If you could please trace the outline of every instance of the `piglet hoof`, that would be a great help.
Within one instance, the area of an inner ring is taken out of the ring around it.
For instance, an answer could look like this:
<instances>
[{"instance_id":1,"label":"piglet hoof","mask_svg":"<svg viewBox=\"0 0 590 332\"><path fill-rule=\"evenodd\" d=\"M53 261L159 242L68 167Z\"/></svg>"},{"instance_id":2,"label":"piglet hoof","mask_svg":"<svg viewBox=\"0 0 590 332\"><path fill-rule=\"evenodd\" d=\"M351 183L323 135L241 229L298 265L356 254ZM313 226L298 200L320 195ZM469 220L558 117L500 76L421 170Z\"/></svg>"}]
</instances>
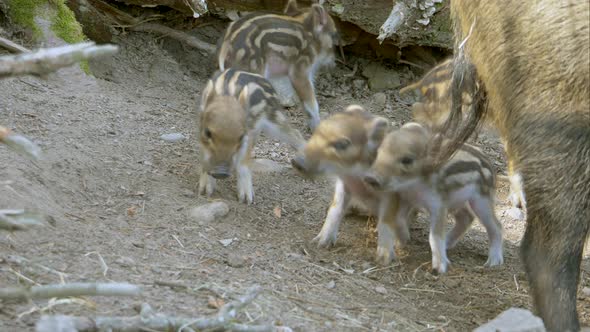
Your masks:
<instances>
[{"instance_id":1,"label":"piglet hoof","mask_svg":"<svg viewBox=\"0 0 590 332\"><path fill-rule=\"evenodd\" d=\"M199 188L198 190L200 195L205 195L209 198L213 193L215 189L215 184L214 180L208 179L207 180L203 180L199 182Z\"/></svg>"},{"instance_id":2,"label":"piglet hoof","mask_svg":"<svg viewBox=\"0 0 590 332\"><path fill-rule=\"evenodd\" d=\"M253 190L251 189L247 190L240 190L238 194L238 200L240 203L244 203L248 205L251 205L253 202L253 195L254 197Z\"/></svg>"},{"instance_id":3,"label":"piglet hoof","mask_svg":"<svg viewBox=\"0 0 590 332\"><path fill-rule=\"evenodd\" d=\"M328 248L334 246L336 242L337 234L329 233L331 234L325 234L321 231L317 236L313 238L312 242L317 242L319 248Z\"/></svg>"},{"instance_id":4,"label":"piglet hoof","mask_svg":"<svg viewBox=\"0 0 590 332\"><path fill-rule=\"evenodd\" d=\"M440 275L445 274L448 270L448 266L450 265L450 261L447 259L443 259L443 260L439 262L435 262L433 259L432 268L432 274L436 275Z\"/></svg>"},{"instance_id":5,"label":"piglet hoof","mask_svg":"<svg viewBox=\"0 0 590 332\"><path fill-rule=\"evenodd\" d=\"M501 254L499 255L490 255L484 265L484 267L491 267L498 266L503 264L503 258Z\"/></svg>"},{"instance_id":6,"label":"piglet hoof","mask_svg":"<svg viewBox=\"0 0 590 332\"><path fill-rule=\"evenodd\" d=\"M376 262L381 265L386 266L392 263L392 262L395 258L395 254L394 250L386 248L387 247L379 247L377 248L376 257Z\"/></svg>"}]
</instances>

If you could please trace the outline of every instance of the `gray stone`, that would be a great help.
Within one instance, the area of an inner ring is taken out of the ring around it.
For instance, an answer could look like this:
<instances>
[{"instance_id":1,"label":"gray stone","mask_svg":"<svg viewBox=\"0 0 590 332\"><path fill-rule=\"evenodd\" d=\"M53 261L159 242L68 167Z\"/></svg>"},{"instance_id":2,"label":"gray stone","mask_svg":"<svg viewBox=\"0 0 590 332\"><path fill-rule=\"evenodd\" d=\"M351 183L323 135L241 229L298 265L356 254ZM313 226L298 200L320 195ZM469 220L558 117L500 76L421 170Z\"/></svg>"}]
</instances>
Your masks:
<instances>
[{"instance_id":1,"label":"gray stone","mask_svg":"<svg viewBox=\"0 0 590 332\"><path fill-rule=\"evenodd\" d=\"M381 107L385 107L387 102L387 96L385 93L381 92L380 92L373 95L373 99L378 106Z\"/></svg>"},{"instance_id":2,"label":"gray stone","mask_svg":"<svg viewBox=\"0 0 590 332\"><path fill-rule=\"evenodd\" d=\"M183 134L179 133L171 133L167 134L164 134L160 136L161 139L168 142L176 142L184 139L185 138Z\"/></svg>"},{"instance_id":3,"label":"gray stone","mask_svg":"<svg viewBox=\"0 0 590 332\"><path fill-rule=\"evenodd\" d=\"M335 287L335 282L336 281L332 280L330 281L326 284L326 288L330 289L334 289Z\"/></svg>"},{"instance_id":4,"label":"gray stone","mask_svg":"<svg viewBox=\"0 0 590 332\"><path fill-rule=\"evenodd\" d=\"M363 70L362 75L368 79L369 88L373 91L380 91L388 89L393 89L398 88L401 84L399 74L397 71L384 67L378 63L374 62L370 62Z\"/></svg>"},{"instance_id":5,"label":"gray stone","mask_svg":"<svg viewBox=\"0 0 590 332\"><path fill-rule=\"evenodd\" d=\"M244 257L238 254L232 253L230 253L227 258L226 262L230 267L239 268L243 267L246 265L246 261Z\"/></svg>"},{"instance_id":6,"label":"gray stone","mask_svg":"<svg viewBox=\"0 0 590 332\"><path fill-rule=\"evenodd\" d=\"M517 308L510 308L502 313L491 321L475 329L474 332L546 332L545 328L541 318L535 316L528 310Z\"/></svg>"},{"instance_id":7,"label":"gray stone","mask_svg":"<svg viewBox=\"0 0 590 332\"><path fill-rule=\"evenodd\" d=\"M386 288L382 286L377 286L375 289L376 292L382 294L386 294L387 292Z\"/></svg>"},{"instance_id":8,"label":"gray stone","mask_svg":"<svg viewBox=\"0 0 590 332\"><path fill-rule=\"evenodd\" d=\"M226 215L229 211L229 207L226 202L220 201L209 203L204 205L192 208L189 213L189 217L195 221L200 224L206 224L212 222L216 219L220 218Z\"/></svg>"},{"instance_id":9,"label":"gray stone","mask_svg":"<svg viewBox=\"0 0 590 332\"><path fill-rule=\"evenodd\" d=\"M132 258L128 257L122 256L115 260L116 261L114 262L123 267L130 267L135 265L135 261Z\"/></svg>"},{"instance_id":10,"label":"gray stone","mask_svg":"<svg viewBox=\"0 0 590 332\"><path fill-rule=\"evenodd\" d=\"M353 81L353 86L358 89L363 89L365 87L366 81L362 79L357 79Z\"/></svg>"}]
</instances>

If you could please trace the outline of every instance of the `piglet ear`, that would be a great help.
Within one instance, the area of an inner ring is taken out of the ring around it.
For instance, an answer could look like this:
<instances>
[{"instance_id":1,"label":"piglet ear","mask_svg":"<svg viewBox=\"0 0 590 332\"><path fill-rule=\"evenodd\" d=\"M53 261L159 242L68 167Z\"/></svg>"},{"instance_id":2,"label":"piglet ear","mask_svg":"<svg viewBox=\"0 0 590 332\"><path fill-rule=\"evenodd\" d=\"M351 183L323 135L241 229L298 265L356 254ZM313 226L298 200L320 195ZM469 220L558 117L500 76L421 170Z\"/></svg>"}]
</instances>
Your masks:
<instances>
[{"instance_id":1,"label":"piglet ear","mask_svg":"<svg viewBox=\"0 0 590 332\"><path fill-rule=\"evenodd\" d=\"M318 4L314 4L311 8L313 17L314 26L314 30L319 32L323 30L323 27L327 24L328 18L327 16L328 14L324 8L324 7Z\"/></svg>"},{"instance_id":2,"label":"piglet ear","mask_svg":"<svg viewBox=\"0 0 590 332\"><path fill-rule=\"evenodd\" d=\"M215 95L215 91L213 82L212 80L208 80L207 84L203 90L202 92L201 99L201 103L200 108L202 112L205 109L206 105L210 103Z\"/></svg>"},{"instance_id":3,"label":"piglet ear","mask_svg":"<svg viewBox=\"0 0 590 332\"><path fill-rule=\"evenodd\" d=\"M288 0L286 5L283 11L284 14L288 16L294 16L299 14L300 12L296 0Z\"/></svg>"},{"instance_id":4,"label":"piglet ear","mask_svg":"<svg viewBox=\"0 0 590 332\"><path fill-rule=\"evenodd\" d=\"M349 113L363 113L367 111L360 105L356 104L352 104L348 106L347 106L344 112Z\"/></svg>"},{"instance_id":5,"label":"piglet ear","mask_svg":"<svg viewBox=\"0 0 590 332\"><path fill-rule=\"evenodd\" d=\"M239 95L238 100L238 101L240 104L244 109L248 109L249 105L249 99L250 89L249 85L247 85L243 87Z\"/></svg>"},{"instance_id":6,"label":"piglet ear","mask_svg":"<svg viewBox=\"0 0 590 332\"><path fill-rule=\"evenodd\" d=\"M389 128L389 124L388 120L382 117L375 117L371 122L369 127L368 134L368 141L377 148L380 145L387 132Z\"/></svg>"}]
</instances>

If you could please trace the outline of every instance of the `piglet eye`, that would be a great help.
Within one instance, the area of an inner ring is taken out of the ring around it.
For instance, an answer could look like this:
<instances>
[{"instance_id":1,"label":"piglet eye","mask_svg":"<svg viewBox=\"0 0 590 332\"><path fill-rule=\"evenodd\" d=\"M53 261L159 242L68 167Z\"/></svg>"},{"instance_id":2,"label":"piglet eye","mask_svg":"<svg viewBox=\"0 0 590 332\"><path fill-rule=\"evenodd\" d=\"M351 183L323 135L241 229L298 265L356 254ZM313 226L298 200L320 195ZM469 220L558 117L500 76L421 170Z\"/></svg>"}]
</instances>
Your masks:
<instances>
[{"instance_id":1,"label":"piglet eye","mask_svg":"<svg viewBox=\"0 0 590 332\"><path fill-rule=\"evenodd\" d=\"M407 166L411 165L414 161L414 159L410 157L406 157L408 156L401 158L401 163L406 166Z\"/></svg>"},{"instance_id":2,"label":"piglet eye","mask_svg":"<svg viewBox=\"0 0 590 332\"><path fill-rule=\"evenodd\" d=\"M212 138L212 134L211 132L207 127L204 132L204 134L207 139L211 139Z\"/></svg>"},{"instance_id":3,"label":"piglet eye","mask_svg":"<svg viewBox=\"0 0 590 332\"><path fill-rule=\"evenodd\" d=\"M346 139L341 139L336 141L332 143L333 148L340 151L346 150L350 145L351 144L350 140Z\"/></svg>"}]
</instances>

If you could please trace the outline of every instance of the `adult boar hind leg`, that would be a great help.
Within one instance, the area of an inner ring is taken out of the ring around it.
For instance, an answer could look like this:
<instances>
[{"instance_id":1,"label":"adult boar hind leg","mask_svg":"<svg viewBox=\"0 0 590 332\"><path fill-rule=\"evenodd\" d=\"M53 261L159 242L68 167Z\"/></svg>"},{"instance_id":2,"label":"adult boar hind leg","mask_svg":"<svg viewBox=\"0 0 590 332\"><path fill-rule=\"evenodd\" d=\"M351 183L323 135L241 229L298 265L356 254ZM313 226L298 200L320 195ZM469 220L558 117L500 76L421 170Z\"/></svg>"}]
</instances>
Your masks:
<instances>
[{"instance_id":1,"label":"adult boar hind leg","mask_svg":"<svg viewBox=\"0 0 590 332\"><path fill-rule=\"evenodd\" d=\"M570 186L557 182L549 183L549 181L533 181L525 186L525 193L531 197L527 221L527 226L521 246L521 252L537 314L543 318L548 331L580 331L576 307L576 296L583 250L588 231L590 220L590 209L588 197L581 197L590 194L587 190L579 190L589 185L567 181ZM590 181L589 174L578 179L578 181ZM550 185L554 190L547 190Z\"/></svg>"}]
</instances>

